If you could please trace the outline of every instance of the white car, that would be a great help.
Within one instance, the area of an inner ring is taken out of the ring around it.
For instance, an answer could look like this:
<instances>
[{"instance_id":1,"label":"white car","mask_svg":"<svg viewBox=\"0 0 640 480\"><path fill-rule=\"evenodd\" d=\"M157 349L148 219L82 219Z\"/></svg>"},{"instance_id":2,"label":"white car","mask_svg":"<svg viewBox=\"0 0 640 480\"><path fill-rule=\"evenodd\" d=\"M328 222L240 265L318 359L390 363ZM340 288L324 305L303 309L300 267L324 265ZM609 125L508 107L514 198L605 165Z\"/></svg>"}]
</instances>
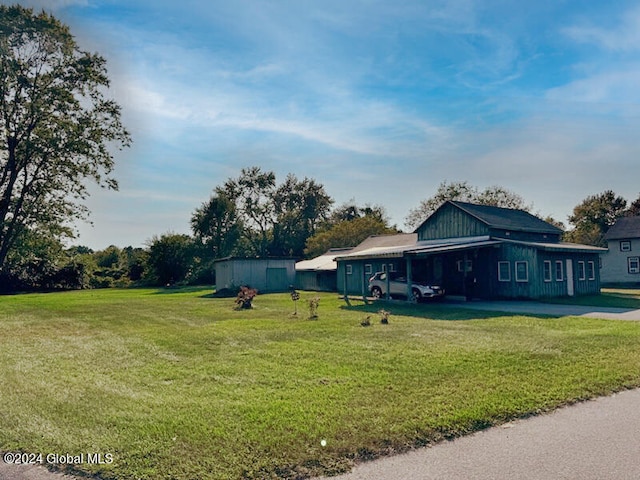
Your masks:
<instances>
[{"instance_id":1,"label":"white car","mask_svg":"<svg viewBox=\"0 0 640 480\"><path fill-rule=\"evenodd\" d=\"M444 289L438 286L424 284L422 283L412 282L411 289L411 301L418 302L423 299L436 298L443 297L445 293ZM381 298L386 296L387 282L387 272L377 272L370 278L368 287L371 294L374 298ZM393 278L393 273L389 281L390 296L400 296L407 297L407 281L405 277L397 277Z\"/></svg>"}]
</instances>

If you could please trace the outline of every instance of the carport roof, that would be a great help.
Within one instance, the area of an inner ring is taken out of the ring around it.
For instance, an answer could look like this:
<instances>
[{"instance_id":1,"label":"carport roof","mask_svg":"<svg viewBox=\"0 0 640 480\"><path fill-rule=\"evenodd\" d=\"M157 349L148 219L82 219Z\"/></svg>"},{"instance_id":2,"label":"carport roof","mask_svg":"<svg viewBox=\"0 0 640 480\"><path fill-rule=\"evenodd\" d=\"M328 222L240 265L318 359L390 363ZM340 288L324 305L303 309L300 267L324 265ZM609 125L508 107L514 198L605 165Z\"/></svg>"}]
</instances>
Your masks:
<instances>
[{"instance_id":1,"label":"carport roof","mask_svg":"<svg viewBox=\"0 0 640 480\"><path fill-rule=\"evenodd\" d=\"M371 258L401 258L405 256L419 256L452 251L477 248L496 245L503 243L499 240L493 240L486 236L480 237L471 237L453 238L434 241L429 241L417 242L410 245L406 245L391 247L375 247L357 251L337 257L336 260L364 259Z\"/></svg>"},{"instance_id":2,"label":"carport roof","mask_svg":"<svg viewBox=\"0 0 640 480\"><path fill-rule=\"evenodd\" d=\"M391 247L376 247L353 251L348 254L336 256L335 261L350 260L358 260L372 258L401 258L407 256L419 257L438 253L442 253L494 246L506 243L522 245L548 251L588 253L597 253L606 252L603 248L579 244L559 242L555 243L529 242L504 239L486 236L466 237L416 242L411 245L403 245Z\"/></svg>"},{"instance_id":3,"label":"carport roof","mask_svg":"<svg viewBox=\"0 0 640 480\"><path fill-rule=\"evenodd\" d=\"M517 244L534 247L539 249L548 251L567 252L592 253L599 253L606 252L607 248L604 248L587 245L563 242L553 243L529 242L503 239L502 242Z\"/></svg>"}]
</instances>

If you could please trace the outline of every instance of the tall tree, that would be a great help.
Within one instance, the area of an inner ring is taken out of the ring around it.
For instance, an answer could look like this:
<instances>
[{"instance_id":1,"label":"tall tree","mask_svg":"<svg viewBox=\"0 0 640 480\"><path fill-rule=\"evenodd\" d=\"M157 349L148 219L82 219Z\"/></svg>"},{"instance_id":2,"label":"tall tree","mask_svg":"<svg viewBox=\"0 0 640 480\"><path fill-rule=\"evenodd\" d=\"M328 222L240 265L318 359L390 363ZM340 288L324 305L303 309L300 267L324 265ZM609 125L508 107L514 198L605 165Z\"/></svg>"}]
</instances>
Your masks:
<instances>
[{"instance_id":1,"label":"tall tree","mask_svg":"<svg viewBox=\"0 0 640 480\"><path fill-rule=\"evenodd\" d=\"M640 216L640 195L637 199L630 204L629 208L626 213L627 216Z\"/></svg>"},{"instance_id":2,"label":"tall tree","mask_svg":"<svg viewBox=\"0 0 640 480\"><path fill-rule=\"evenodd\" d=\"M72 234L64 225L74 219L85 217L88 212L82 202L88 195L86 179L90 179L107 188L117 189L117 182L110 176L114 166L112 148L130 145L130 136L122 124L120 106L104 96L109 83L104 57L81 50L67 27L45 12L35 15L32 10L17 6L0 6L0 269L4 268L7 255L26 229L44 229L62 236Z\"/></svg>"},{"instance_id":3,"label":"tall tree","mask_svg":"<svg viewBox=\"0 0 640 480\"><path fill-rule=\"evenodd\" d=\"M211 197L209 201L202 204L193 214L191 220L191 226L196 239L200 240L208 249L214 258L222 258L233 254L237 243L240 238L242 231L242 224L239 220L235 204L225 194L219 194Z\"/></svg>"},{"instance_id":4,"label":"tall tree","mask_svg":"<svg viewBox=\"0 0 640 480\"><path fill-rule=\"evenodd\" d=\"M300 182L295 175L289 174L285 180L274 193L273 200L276 216L276 220L273 227L273 239L270 251L271 255L302 257L307 239L315 234L321 222L326 221L333 201L325 191L323 186L312 179L306 178Z\"/></svg>"},{"instance_id":5,"label":"tall tree","mask_svg":"<svg viewBox=\"0 0 640 480\"><path fill-rule=\"evenodd\" d=\"M356 246L368 237L372 235L393 234L399 232L394 228L390 227L383 221L373 216L365 216L343 221L338 223L327 230L321 232L309 238L307 242L307 247L305 251L307 257L314 257L322 254L331 248L350 247Z\"/></svg>"},{"instance_id":6,"label":"tall tree","mask_svg":"<svg viewBox=\"0 0 640 480\"><path fill-rule=\"evenodd\" d=\"M626 211L627 201L622 197L616 195L612 190L608 190L600 194L589 196L573 209L573 213L569 218L569 223L575 227L564 235L565 240L572 242L604 247L606 243L604 240L604 235L617 219L625 215Z\"/></svg>"},{"instance_id":7,"label":"tall tree","mask_svg":"<svg viewBox=\"0 0 640 480\"><path fill-rule=\"evenodd\" d=\"M488 187L481 191L478 188L471 185L467 181L449 182L444 181L439 185L435 194L427 199L423 200L417 208L410 210L409 214L405 219L405 223L410 229L415 229L446 201L450 200L457 201L468 202L501 207L519 209L527 211L531 210L531 206L527 205L521 196L509 190L499 186L494 186Z\"/></svg>"},{"instance_id":8,"label":"tall tree","mask_svg":"<svg viewBox=\"0 0 640 480\"><path fill-rule=\"evenodd\" d=\"M171 233L167 233L160 236L154 236L149 242L149 248L148 265L151 271L149 272L155 282L161 285L172 284L184 281L189 276L194 265L194 243L192 238L186 235Z\"/></svg>"},{"instance_id":9,"label":"tall tree","mask_svg":"<svg viewBox=\"0 0 640 480\"><path fill-rule=\"evenodd\" d=\"M260 256L267 256L269 245L272 235L272 229L276 216L273 201L273 196L276 190L276 181L274 172L265 172L259 167L255 166L248 168L243 168L239 177L235 179L228 179L223 186L216 189L217 195L223 195L234 201L244 228L244 236L251 244L256 254Z\"/></svg>"}]
</instances>

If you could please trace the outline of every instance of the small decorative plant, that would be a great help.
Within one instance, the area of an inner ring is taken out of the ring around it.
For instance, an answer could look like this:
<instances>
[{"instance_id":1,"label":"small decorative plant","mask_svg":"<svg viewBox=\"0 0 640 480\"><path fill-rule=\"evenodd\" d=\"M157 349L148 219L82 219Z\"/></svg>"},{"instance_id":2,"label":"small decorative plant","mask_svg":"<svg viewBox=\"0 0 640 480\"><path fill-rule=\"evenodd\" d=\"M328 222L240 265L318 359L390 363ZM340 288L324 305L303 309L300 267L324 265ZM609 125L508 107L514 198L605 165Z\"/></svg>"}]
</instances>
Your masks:
<instances>
[{"instance_id":1,"label":"small decorative plant","mask_svg":"<svg viewBox=\"0 0 640 480\"><path fill-rule=\"evenodd\" d=\"M247 286L241 286L238 293L235 301L237 308L242 309L251 309L253 300L258 293L258 290Z\"/></svg>"},{"instance_id":2,"label":"small decorative plant","mask_svg":"<svg viewBox=\"0 0 640 480\"><path fill-rule=\"evenodd\" d=\"M320 297L314 297L309 300L309 313L310 311L309 319L317 319L318 317L318 309Z\"/></svg>"},{"instance_id":3,"label":"small decorative plant","mask_svg":"<svg viewBox=\"0 0 640 480\"><path fill-rule=\"evenodd\" d=\"M378 311L379 316L380 314L381 319L380 323L383 324L388 324L389 322L389 317L391 313L391 312L382 309Z\"/></svg>"},{"instance_id":4,"label":"small decorative plant","mask_svg":"<svg viewBox=\"0 0 640 480\"><path fill-rule=\"evenodd\" d=\"M290 293L292 301L294 302L294 311L293 315L296 316L297 314L297 302L300 298L300 294L292 287L291 288L291 293Z\"/></svg>"}]
</instances>

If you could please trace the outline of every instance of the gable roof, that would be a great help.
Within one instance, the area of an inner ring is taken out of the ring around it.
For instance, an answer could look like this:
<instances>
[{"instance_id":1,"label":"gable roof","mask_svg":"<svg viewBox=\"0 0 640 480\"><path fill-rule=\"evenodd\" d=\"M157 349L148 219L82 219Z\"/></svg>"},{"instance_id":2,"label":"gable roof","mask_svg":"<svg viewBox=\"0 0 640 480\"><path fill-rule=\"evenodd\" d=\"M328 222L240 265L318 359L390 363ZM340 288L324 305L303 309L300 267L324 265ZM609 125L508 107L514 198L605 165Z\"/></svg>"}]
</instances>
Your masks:
<instances>
[{"instance_id":1,"label":"gable roof","mask_svg":"<svg viewBox=\"0 0 640 480\"><path fill-rule=\"evenodd\" d=\"M533 232L554 234L558 235L562 233L562 230L547 222L523 210L513 209L455 201L448 201L444 204L451 204L470 215L474 217L491 228L515 231Z\"/></svg>"},{"instance_id":2,"label":"gable roof","mask_svg":"<svg viewBox=\"0 0 640 480\"><path fill-rule=\"evenodd\" d=\"M615 224L608 230L604 237L605 240L621 239L640 238L640 216L636 216L632 217L623 217L617 220Z\"/></svg>"}]
</instances>

